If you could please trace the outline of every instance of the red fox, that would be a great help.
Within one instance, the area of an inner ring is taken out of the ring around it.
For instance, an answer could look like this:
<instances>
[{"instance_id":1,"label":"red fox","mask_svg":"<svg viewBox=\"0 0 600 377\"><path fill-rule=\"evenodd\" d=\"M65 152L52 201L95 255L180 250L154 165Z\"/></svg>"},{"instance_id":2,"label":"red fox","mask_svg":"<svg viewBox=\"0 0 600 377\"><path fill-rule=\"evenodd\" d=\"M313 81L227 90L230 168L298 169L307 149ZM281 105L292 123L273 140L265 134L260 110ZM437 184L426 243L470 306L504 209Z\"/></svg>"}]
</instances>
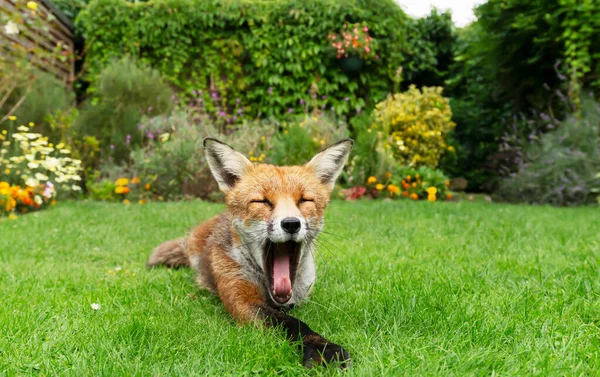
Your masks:
<instances>
[{"instance_id":1,"label":"red fox","mask_svg":"<svg viewBox=\"0 0 600 377\"><path fill-rule=\"evenodd\" d=\"M256 322L283 328L290 340L299 342L303 355L303 364L308 367L335 362L344 368L350 365L350 356L344 348L325 339L299 320L286 314L293 305L301 303L307 299L316 280L316 270L314 258L315 240L324 226L324 215L332 189L351 151L354 142L350 139L342 140L317 154L306 165L280 167L264 164L253 165L247 158L226 144L212 138L205 138L204 149L209 167L226 199L227 211L193 229L188 237L163 243L154 250L148 261L149 268L159 265L171 267L190 266L196 270L196 280L199 285L217 294L230 314L239 323Z\"/></svg>"}]
</instances>

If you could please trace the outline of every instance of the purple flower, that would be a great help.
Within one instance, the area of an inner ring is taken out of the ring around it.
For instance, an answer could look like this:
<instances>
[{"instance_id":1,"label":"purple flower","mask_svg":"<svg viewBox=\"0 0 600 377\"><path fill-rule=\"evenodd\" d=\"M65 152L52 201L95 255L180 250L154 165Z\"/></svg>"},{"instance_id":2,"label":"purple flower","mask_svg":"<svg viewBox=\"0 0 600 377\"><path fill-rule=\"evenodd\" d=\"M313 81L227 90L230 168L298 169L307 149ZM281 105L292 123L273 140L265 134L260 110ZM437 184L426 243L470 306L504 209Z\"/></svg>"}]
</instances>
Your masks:
<instances>
[{"instance_id":1,"label":"purple flower","mask_svg":"<svg viewBox=\"0 0 600 377\"><path fill-rule=\"evenodd\" d=\"M198 98L198 100L197 100L199 104L202 103L203 103L203 98Z\"/></svg>"},{"instance_id":2,"label":"purple flower","mask_svg":"<svg viewBox=\"0 0 600 377\"><path fill-rule=\"evenodd\" d=\"M237 113L240 115L244 112L243 111L242 109L238 109Z\"/></svg>"},{"instance_id":3,"label":"purple flower","mask_svg":"<svg viewBox=\"0 0 600 377\"><path fill-rule=\"evenodd\" d=\"M234 115L233 117L233 121L236 122L238 118L238 117Z\"/></svg>"},{"instance_id":4,"label":"purple flower","mask_svg":"<svg viewBox=\"0 0 600 377\"><path fill-rule=\"evenodd\" d=\"M345 97L344 100L345 101L347 102L348 100L349 102L349 98L347 97Z\"/></svg>"},{"instance_id":5,"label":"purple flower","mask_svg":"<svg viewBox=\"0 0 600 377\"><path fill-rule=\"evenodd\" d=\"M173 101L175 99L175 95L173 95L175 94L171 95L170 100Z\"/></svg>"},{"instance_id":6,"label":"purple flower","mask_svg":"<svg viewBox=\"0 0 600 377\"><path fill-rule=\"evenodd\" d=\"M140 130L144 127L143 126L142 124L138 124L137 129Z\"/></svg>"},{"instance_id":7,"label":"purple flower","mask_svg":"<svg viewBox=\"0 0 600 377\"><path fill-rule=\"evenodd\" d=\"M211 96L213 99L217 99L218 98L218 94L216 92L212 92Z\"/></svg>"},{"instance_id":8,"label":"purple flower","mask_svg":"<svg viewBox=\"0 0 600 377\"><path fill-rule=\"evenodd\" d=\"M231 120L228 116L226 119L227 124L228 123L232 122L231 121Z\"/></svg>"},{"instance_id":9,"label":"purple flower","mask_svg":"<svg viewBox=\"0 0 600 377\"><path fill-rule=\"evenodd\" d=\"M302 99L300 99L299 102L302 106L303 105L305 104L305 101Z\"/></svg>"},{"instance_id":10,"label":"purple flower","mask_svg":"<svg viewBox=\"0 0 600 377\"><path fill-rule=\"evenodd\" d=\"M179 102L179 100L176 100L174 103L176 106Z\"/></svg>"},{"instance_id":11,"label":"purple flower","mask_svg":"<svg viewBox=\"0 0 600 377\"><path fill-rule=\"evenodd\" d=\"M193 107L194 105L193 101L192 103L191 101L189 104L189 107Z\"/></svg>"},{"instance_id":12,"label":"purple flower","mask_svg":"<svg viewBox=\"0 0 600 377\"><path fill-rule=\"evenodd\" d=\"M227 114L223 111L219 111L218 114L218 116L225 117L226 115Z\"/></svg>"},{"instance_id":13,"label":"purple flower","mask_svg":"<svg viewBox=\"0 0 600 377\"><path fill-rule=\"evenodd\" d=\"M289 108L288 111L288 113L293 113L294 111L294 109L293 108Z\"/></svg>"},{"instance_id":14,"label":"purple flower","mask_svg":"<svg viewBox=\"0 0 600 377\"><path fill-rule=\"evenodd\" d=\"M149 108L148 106L147 112L151 112L152 110L152 106L150 106Z\"/></svg>"},{"instance_id":15,"label":"purple flower","mask_svg":"<svg viewBox=\"0 0 600 377\"><path fill-rule=\"evenodd\" d=\"M114 150L115 148L115 146L111 144L110 147L111 150Z\"/></svg>"},{"instance_id":16,"label":"purple flower","mask_svg":"<svg viewBox=\"0 0 600 377\"><path fill-rule=\"evenodd\" d=\"M199 90L198 93L198 95L203 95L203 91L201 90Z\"/></svg>"},{"instance_id":17,"label":"purple flower","mask_svg":"<svg viewBox=\"0 0 600 377\"><path fill-rule=\"evenodd\" d=\"M328 96L324 95L321 97L323 100L327 98L327 97Z\"/></svg>"},{"instance_id":18,"label":"purple flower","mask_svg":"<svg viewBox=\"0 0 600 377\"><path fill-rule=\"evenodd\" d=\"M154 139L154 135L151 131L147 131L147 132L146 136L150 139L152 140Z\"/></svg>"},{"instance_id":19,"label":"purple flower","mask_svg":"<svg viewBox=\"0 0 600 377\"><path fill-rule=\"evenodd\" d=\"M238 97L236 100L236 104L239 104L241 101Z\"/></svg>"},{"instance_id":20,"label":"purple flower","mask_svg":"<svg viewBox=\"0 0 600 377\"><path fill-rule=\"evenodd\" d=\"M333 105L330 109L332 112L336 110L334 108Z\"/></svg>"},{"instance_id":21,"label":"purple flower","mask_svg":"<svg viewBox=\"0 0 600 377\"><path fill-rule=\"evenodd\" d=\"M127 134L129 135L126 135L126 145L129 145L131 140L131 135Z\"/></svg>"},{"instance_id":22,"label":"purple flower","mask_svg":"<svg viewBox=\"0 0 600 377\"><path fill-rule=\"evenodd\" d=\"M274 88L270 87L268 89L268 94L271 95L273 94L273 89Z\"/></svg>"}]
</instances>

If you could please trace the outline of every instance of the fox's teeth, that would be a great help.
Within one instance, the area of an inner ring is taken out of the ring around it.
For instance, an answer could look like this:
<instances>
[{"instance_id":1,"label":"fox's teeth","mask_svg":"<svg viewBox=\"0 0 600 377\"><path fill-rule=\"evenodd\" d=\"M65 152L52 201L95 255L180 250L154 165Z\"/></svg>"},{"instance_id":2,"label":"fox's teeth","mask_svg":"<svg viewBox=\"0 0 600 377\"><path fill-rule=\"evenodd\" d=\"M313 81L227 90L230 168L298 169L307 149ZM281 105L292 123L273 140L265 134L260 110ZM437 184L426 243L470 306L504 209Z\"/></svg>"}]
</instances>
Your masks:
<instances>
[{"instance_id":1,"label":"fox's teeth","mask_svg":"<svg viewBox=\"0 0 600 377\"><path fill-rule=\"evenodd\" d=\"M272 293L274 297L275 296L277 295L275 289L274 288Z\"/></svg>"}]
</instances>

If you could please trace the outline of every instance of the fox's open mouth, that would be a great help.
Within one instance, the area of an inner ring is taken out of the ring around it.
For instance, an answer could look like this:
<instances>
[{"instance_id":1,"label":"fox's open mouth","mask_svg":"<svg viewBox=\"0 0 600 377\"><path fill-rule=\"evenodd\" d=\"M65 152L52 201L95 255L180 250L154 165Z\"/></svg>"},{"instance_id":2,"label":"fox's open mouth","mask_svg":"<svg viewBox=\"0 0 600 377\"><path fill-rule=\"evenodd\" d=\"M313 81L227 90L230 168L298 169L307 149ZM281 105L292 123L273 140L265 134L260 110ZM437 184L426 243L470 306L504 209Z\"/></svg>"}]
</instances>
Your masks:
<instances>
[{"instance_id":1,"label":"fox's open mouth","mask_svg":"<svg viewBox=\"0 0 600 377\"><path fill-rule=\"evenodd\" d=\"M268 240L265 249L265 262L269 284L269 291L273 299L280 304L285 304L291 299L293 291L293 285L295 278L300 252L300 248L301 244L294 241L289 241L281 243L273 243Z\"/></svg>"}]
</instances>

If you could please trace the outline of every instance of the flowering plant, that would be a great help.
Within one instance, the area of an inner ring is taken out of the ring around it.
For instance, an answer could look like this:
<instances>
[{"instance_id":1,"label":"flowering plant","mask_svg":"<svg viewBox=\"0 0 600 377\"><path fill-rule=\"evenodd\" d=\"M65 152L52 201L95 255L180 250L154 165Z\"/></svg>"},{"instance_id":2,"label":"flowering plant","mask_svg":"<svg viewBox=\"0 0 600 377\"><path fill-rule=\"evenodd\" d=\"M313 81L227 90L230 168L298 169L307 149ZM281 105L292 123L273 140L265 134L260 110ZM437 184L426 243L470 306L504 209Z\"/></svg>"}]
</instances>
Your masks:
<instances>
[{"instance_id":1,"label":"flowering plant","mask_svg":"<svg viewBox=\"0 0 600 377\"><path fill-rule=\"evenodd\" d=\"M366 60L371 59L379 60L379 57L376 53L376 42L369 34L369 29L366 23L356 23L354 24L344 24L343 29L337 33L330 33L327 38L331 46L334 50L337 58L340 59L343 57L356 56Z\"/></svg>"},{"instance_id":2,"label":"flowering plant","mask_svg":"<svg viewBox=\"0 0 600 377\"><path fill-rule=\"evenodd\" d=\"M42 134L30 132L30 128L35 125L31 122L28 126L22 125L17 128L17 132L10 133L5 130L0 133L0 180L11 182L30 188L35 188L46 185L51 182L52 187L56 186L66 192L75 192L81 190L79 183L81 179L79 174L81 170L81 161L70 157L71 151L62 143L55 146L51 143ZM17 120L12 117L11 122Z\"/></svg>"},{"instance_id":3,"label":"flowering plant","mask_svg":"<svg viewBox=\"0 0 600 377\"><path fill-rule=\"evenodd\" d=\"M35 187L23 187L16 185L11 185L7 182L0 182L0 217L8 214L9 219L16 219L16 213L24 213L41 209L50 205L54 205L56 193L54 186L50 181Z\"/></svg>"},{"instance_id":4,"label":"flowering plant","mask_svg":"<svg viewBox=\"0 0 600 377\"><path fill-rule=\"evenodd\" d=\"M372 198L380 198L387 197L393 199L405 198L415 200L426 199L433 202L439 200L449 200L453 197L448 188L449 182L447 178L439 171L423 167L419 169L400 167L393 169L395 173L388 172L382 177L369 176L364 186L358 186L352 187L344 191L344 195L347 200L359 199L365 196Z\"/></svg>"}]
</instances>

